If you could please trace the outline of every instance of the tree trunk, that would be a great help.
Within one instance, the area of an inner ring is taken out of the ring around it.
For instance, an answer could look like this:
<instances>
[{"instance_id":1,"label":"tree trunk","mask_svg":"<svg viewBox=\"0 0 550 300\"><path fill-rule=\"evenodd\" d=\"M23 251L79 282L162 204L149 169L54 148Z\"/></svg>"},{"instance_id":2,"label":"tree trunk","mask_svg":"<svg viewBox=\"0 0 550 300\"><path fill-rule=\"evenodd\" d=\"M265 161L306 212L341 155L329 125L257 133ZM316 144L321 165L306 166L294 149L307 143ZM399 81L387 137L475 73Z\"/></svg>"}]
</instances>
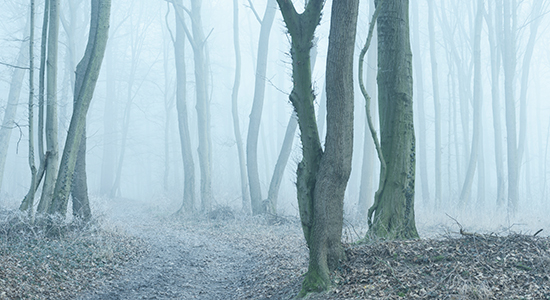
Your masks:
<instances>
[{"instance_id":1,"label":"tree trunk","mask_svg":"<svg viewBox=\"0 0 550 300\"><path fill-rule=\"evenodd\" d=\"M385 183L378 199L369 210L369 218L373 221L368 234L383 237L399 239L418 238L414 217L415 167L415 140L413 118L412 87L412 57L409 36L409 1L395 0L386 0L380 3L381 10L378 20L378 95L380 119L381 145L383 156L387 164L387 172L385 178ZM372 213L376 213L373 219Z\"/></svg>"},{"instance_id":2,"label":"tree trunk","mask_svg":"<svg viewBox=\"0 0 550 300\"><path fill-rule=\"evenodd\" d=\"M502 46L503 48L503 60L504 74L506 130L507 146L508 188L508 212L512 214L516 213L519 197L519 184L517 139L516 113L514 91L514 79L516 67L516 58L515 37L513 36L512 23L513 14L510 6L510 1L503 1L503 25L504 30Z\"/></svg>"},{"instance_id":3,"label":"tree trunk","mask_svg":"<svg viewBox=\"0 0 550 300\"><path fill-rule=\"evenodd\" d=\"M368 118L366 116L364 127L362 167L361 168L361 176L357 215L356 219L363 224L367 220L368 210L373 201L374 177L374 160L375 148L368 122ZM366 78L367 76L366 88L371 98L376 98L377 96L376 78L377 60L377 51L372 50L367 53L367 65ZM371 45L377 45L377 38L375 28L374 26ZM369 12L375 12L375 7L374 0L369 0ZM370 102L370 112L375 108L375 102ZM372 115L374 124L377 124L377 114Z\"/></svg>"},{"instance_id":4,"label":"tree trunk","mask_svg":"<svg viewBox=\"0 0 550 300\"><path fill-rule=\"evenodd\" d=\"M198 127L199 145L198 149L200 170L201 170L201 184L200 188L201 194L201 211L209 213L212 209L212 203L213 199L211 178L212 168L212 150L210 117L210 101L208 93L208 72L207 41L203 31L201 16L201 8L202 0L191 0L191 13L192 37L188 34L187 36L192 46L194 54L195 77L196 91L196 107L198 123Z\"/></svg>"},{"instance_id":5,"label":"tree trunk","mask_svg":"<svg viewBox=\"0 0 550 300\"><path fill-rule=\"evenodd\" d=\"M428 21L429 33L430 55L432 74L432 84L433 92L434 110L435 122L434 126L435 132L435 190L434 207L439 208L441 204L442 191L441 188L441 177L442 179L441 167L441 106L440 102L438 68L437 61L437 54L435 41L436 41L434 26L434 4L433 0L428 0L429 12ZM421 129L420 131L423 135L425 131Z\"/></svg>"},{"instance_id":6,"label":"tree trunk","mask_svg":"<svg viewBox=\"0 0 550 300\"><path fill-rule=\"evenodd\" d=\"M459 199L459 205L464 208L469 202L473 180L478 162L478 156L480 149L482 126L482 104L483 98L481 70L481 36L483 12L484 8L483 0L477 0L478 2L477 11L474 28L473 58L474 62L474 77L473 112L474 116L473 125L473 132L470 155L470 158L466 175Z\"/></svg>"},{"instance_id":7,"label":"tree trunk","mask_svg":"<svg viewBox=\"0 0 550 300\"><path fill-rule=\"evenodd\" d=\"M72 204L73 216L74 218L84 222L89 222L91 218L91 211L89 202L86 169L86 125L84 127L77 155L71 190Z\"/></svg>"},{"instance_id":8,"label":"tree trunk","mask_svg":"<svg viewBox=\"0 0 550 300\"><path fill-rule=\"evenodd\" d=\"M247 158L247 168L252 210L253 214L259 214L265 212L262 206L262 198L261 187L258 168L258 138L265 94L267 63L269 40L270 34L276 11L275 0L268 0L265 12L262 20L258 45L258 52L256 68L255 81L254 96L248 129L246 154Z\"/></svg>"},{"instance_id":9,"label":"tree trunk","mask_svg":"<svg viewBox=\"0 0 550 300\"><path fill-rule=\"evenodd\" d=\"M232 112L233 126L239 162L240 177L242 198L242 210L247 214L249 214L251 210L251 201L248 186L248 182L245 155L241 133L238 109L238 100L241 75L241 59L239 35L239 0L233 0L233 36L235 56L235 60L236 62L234 83L231 97L232 101Z\"/></svg>"},{"instance_id":10,"label":"tree trunk","mask_svg":"<svg viewBox=\"0 0 550 300\"><path fill-rule=\"evenodd\" d=\"M115 167L117 165L116 160L116 148L117 140L116 119L117 111L115 103L115 99L117 99L116 80L115 72L116 66L113 56L114 45L110 43L105 56L106 62L105 69L106 67L106 82L106 92L103 123L103 144L101 168L100 187L100 194L104 196L109 196L114 183Z\"/></svg>"},{"instance_id":11,"label":"tree trunk","mask_svg":"<svg viewBox=\"0 0 550 300\"><path fill-rule=\"evenodd\" d=\"M419 27L420 18L418 10L418 1L413 1L412 5L412 9L414 16L412 20L414 39L412 44L414 69L416 75L415 79L416 87L417 118L418 128L418 147L420 178L422 193L422 198L424 207L428 207L430 200L430 193L428 180L427 167L426 143L427 138L426 129L426 115L424 105L424 87L422 55L420 49L420 37L421 33ZM427 0L430 9L429 20L430 54L432 58L435 54L432 51L432 39L435 39L433 27L433 17L432 0ZM432 83L434 91L434 103L436 99L436 90L438 87L435 80L437 80L437 63L434 64L435 56L432 60ZM436 174L436 191L438 178ZM435 126L437 131L437 124ZM436 75L433 74L435 71ZM437 142L437 133L436 140ZM436 200L437 203L437 195Z\"/></svg>"},{"instance_id":12,"label":"tree trunk","mask_svg":"<svg viewBox=\"0 0 550 300\"><path fill-rule=\"evenodd\" d=\"M183 16L182 1L180 0L173 5L176 12L176 37L174 43L174 48L175 54L177 83L176 90L176 103L181 152L184 170L184 187L183 202L181 207L178 212L191 213L195 210L195 168L192 151L191 144L186 97L186 84L187 79L186 75L185 54L184 50L186 34L185 33Z\"/></svg>"},{"instance_id":13,"label":"tree trunk","mask_svg":"<svg viewBox=\"0 0 550 300\"><path fill-rule=\"evenodd\" d=\"M81 142L85 138L86 116L99 74L105 51L108 35L111 0L91 0L91 7L90 31L87 46L84 56L77 66L76 71L74 101L73 111L57 180L55 186L53 201L48 210L48 214L58 214L65 216L70 192L72 188L73 178L78 157L79 163L77 182L78 187L72 197L78 197L72 202L78 206L73 213L86 220L90 218L85 179L85 158L85 144Z\"/></svg>"},{"instance_id":14,"label":"tree trunk","mask_svg":"<svg viewBox=\"0 0 550 300\"><path fill-rule=\"evenodd\" d=\"M488 29L488 33L491 57L491 85L492 107L495 149L496 176L497 182L497 197L496 202L499 207L505 204L505 191L504 158L502 146L502 127L500 101L500 87L501 51L499 47L497 47L497 35L499 37L502 26L502 14L495 14L495 23L493 23L492 14L497 12L497 9L492 9L491 5L492 1L488 1L489 11L486 15L487 17L486 22Z\"/></svg>"},{"instance_id":15,"label":"tree trunk","mask_svg":"<svg viewBox=\"0 0 550 300\"><path fill-rule=\"evenodd\" d=\"M267 200L266 199L267 211L272 214L277 214L277 209L278 195L281 181L284 174L284 171L291 153L292 149L293 142L298 123L297 117L295 113L293 113L290 118L288 123L283 141L281 148L270 183Z\"/></svg>"},{"instance_id":16,"label":"tree trunk","mask_svg":"<svg viewBox=\"0 0 550 300\"><path fill-rule=\"evenodd\" d=\"M47 212L51 204L57 176L59 159L58 148L58 126L57 103L57 71L58 49L59 19L59 0L49 0L49 20L47 58L47 76L46 93L47 97L46 116L46 156L47 160L45 163L46 167L41 199L37 209L38 213L43 213Z\"/></svg>"},{"instance_id":17,"label":"tree trunk","mask_svg":"<svg viewBox=\"0 0 550 300\"><path fill-rule=\"evenodd\" d=\"M36 190L35 187L37 178L37 170L35 164L34 137L34 37L35 15L35 0L30 0L30 6L29 21L30 27L28 52L29 56L29 87L28 110L28 120L29 146L28 160L31 173L31 182L29 191L22 202L19 208L22 211L27 211L29 216L32 216L35 194ZM1 185L1 178L0 180L0 187Z\"/></svg>"},{"instance_id":18,"label":"tree trunk","mask_svg":"<svg viewBox=\"0 0 550 300\"><path fill-rule=\"evenodd\" d=\"M8 152L9 144L12 130L15 125L14 121L19 103L22 85L26 71L24 68L14 68L13 71L10 86L7 103L0 129L0 189L1 191L6 160ZM29 42L27 39L23 39L15 65L21 67L27 64L29 60ZM27 32L27 28L29 28L29 22L27 22L25 32Z\"/></svg>"},{"instance_id":19,"label":"tree trunk","mask_svg":"<svg viewBox=\"0 0 550 300\"><path fill-rule=\"evenodd\" d=\"M532 57L537 36L538 29L542 19L542 15L541 14L543 10L542 5L545 1L534 1L532 5L530 29L529 38L523 58L522 67L522 75L521 80L520 95L519 99L520 107L519 117L520 121L518 148L518 174L521 174L521 163L526 146L527 140L527 94L529 83L529 76Z\"/></svg>"},{"instance_id":20,"label":"tree trunk","mask_svg":"<svg viewBox=\"0 0 550 300\"><path fill-rule=\"evenodd\" d=\"M314 212L313 229L311 236L309 270L318 270L324 272L325 258L329 271L334 271L345 257L341 241L343 222L343 204L346 187L350 176L353 146L354 91L353 76L353 63L359 0L335 1L332 7L326 73L327 115L327 131L324 154L321 159L315 185L313 208Z\"/></svg>"}]
</instances>

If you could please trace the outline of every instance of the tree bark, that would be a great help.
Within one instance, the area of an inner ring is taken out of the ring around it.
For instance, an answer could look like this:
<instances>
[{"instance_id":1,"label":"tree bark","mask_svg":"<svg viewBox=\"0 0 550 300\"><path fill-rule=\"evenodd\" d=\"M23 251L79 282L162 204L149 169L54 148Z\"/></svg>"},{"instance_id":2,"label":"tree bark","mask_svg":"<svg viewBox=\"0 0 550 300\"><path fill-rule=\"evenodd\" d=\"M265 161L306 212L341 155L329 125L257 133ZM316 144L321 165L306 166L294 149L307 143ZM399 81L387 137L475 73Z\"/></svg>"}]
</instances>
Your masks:
<instances>
[{"instance_id":1,"label":"tree bark","mask_svg":"<svg viewBox=\"0 0 550 300\"><path fill-rule=\"evenodd\" d=\"M79 174L76 193L72 195L77 197L73 203L77 205L77 209L73 213L86 219L90 218L87 195L83 198L83 194L87 194L85 182L86 178L82 173L85 169L85 145L82 141L85 137L86 115L91 102L103 59L107 42L109 25L111 0L91 0L91 13L90 30L87 47L84 56L76 67L74 106L60 167L55 187L53 201L48 210L48 214L58 214L65 217L70 192L72 187L77 158L79 158Z\"/></svg>"},{"instance_id":2,"label":"tree bark","mask_svg":"<svg viewBox=\"0 0 550 300\"><path fill-rule=\"evenodd\" d=\"M265 12L261 23L260 34L258 44L258 52L256 68L254 94L253 102L248 129L247 142L246 149L248 178L252 208L253 215L259 214L265 212L262 205L262 198L261 187L258 168L258 139L265 93L267 62L270 34L276 11L275 0L268 0Z\"/></svg>"},{"instance_id":3,"label":"tree bark","mask_svg":"<svg viewBox=\"0 0 550 300\"><path fill-rule=\"evenodd\" d=\"M397 0L385 0L379 4L381 9L378 21L378 95L380 119L381 145L383 156L387 164L387 171L383 188L380 192L379 198L369 210L369 219L373 220L368 234L383 237L398 239L418 238L414 217L415 167L415 140L413 118L412 87L412 57L409 36L409 1ZM372 213L376 213L373 219Z\"/></svg>"}]
</instances>

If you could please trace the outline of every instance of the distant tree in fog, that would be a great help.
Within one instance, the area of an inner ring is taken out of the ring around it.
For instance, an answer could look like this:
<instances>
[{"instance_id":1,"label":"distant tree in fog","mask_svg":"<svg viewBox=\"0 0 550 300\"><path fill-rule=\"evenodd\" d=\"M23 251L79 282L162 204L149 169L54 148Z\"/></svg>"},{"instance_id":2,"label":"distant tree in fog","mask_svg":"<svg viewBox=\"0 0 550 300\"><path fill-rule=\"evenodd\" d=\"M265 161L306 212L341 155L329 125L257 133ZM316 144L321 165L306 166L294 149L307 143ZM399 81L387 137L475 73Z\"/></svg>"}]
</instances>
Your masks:
<instances>
[{"instance_id":1,"label":"distant tree in fog","mask_svg":"<svg viewBox=\"0 0 550 300\"><path fill-rule=\"evenodd\" d=\"M176 66L176 105L178 121L178 125L181 149L184 171L184 190L182 206L178 211L182 213L189 213L194 211L195 207L195 167L192 153L191 142L188 118L186 91L186 69L184 51L186 35L185 30L185 21L183 15L183 4L181 0L177 0L172 2L176 15L176 35L173 39L174 50Z\"/></svg>"},{"instance_id":2,"label":"distant tree in fog","mask_svg":"<svg viewBox=\"0 0 550 300\"><path fill-rule=\"evenodd\" d=\"M275 0L268 0L266 6L263 18L261 19L256 15L261 25L258 43L258 54L256 66L253 104L250 116L248 129L246 153L247 159L247 167L251 204L253 214L259 214L265 212L265 208L262 204L262 198L261 187L258 168L258 157L257 153L259 132L265 95L266 76L268 51L269 47L269 38L276 11Z\"/></svg>"}]
</instances>

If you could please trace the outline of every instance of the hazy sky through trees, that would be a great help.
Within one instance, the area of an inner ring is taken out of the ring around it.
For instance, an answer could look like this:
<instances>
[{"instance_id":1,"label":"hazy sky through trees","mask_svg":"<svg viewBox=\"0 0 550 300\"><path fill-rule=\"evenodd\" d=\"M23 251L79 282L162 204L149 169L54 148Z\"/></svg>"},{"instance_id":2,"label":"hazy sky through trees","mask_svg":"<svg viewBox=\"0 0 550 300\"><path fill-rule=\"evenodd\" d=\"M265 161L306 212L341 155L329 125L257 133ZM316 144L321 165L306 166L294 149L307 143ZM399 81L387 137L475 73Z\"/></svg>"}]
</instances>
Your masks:
<instances>
[{"instance_id":1,"label":"hazy sky through trees","mask_svg":"<svg viewBox=\"0 0 550 300\"><path fill-rule=\"evenodd\" d=\"M492 213L479 225L498 226L503 219L496 218L497 212L507 212L507 204L497 207L497 165L495 159L494 94L491 56L498 55L498 82L494 85L499 93L497 116L501 122L500 140L506 187L508 187L508 159L505 107L504 38L502 13L497 10L503 2L510 2L510 31L515 67L511 90L515 114L519 161L517 219L508 219L509 224L536 220L550 212L550 70L550 0L484 0L480 36L479 71L474 60L477 1L418 0L418 14L410 12L413 57L421 58L413 61L414 103L415 125L422 118L425 125L422 133L416 125L416 136L423 139L425 162L417 161L416 198L417 222L424 223L435 214L439 220L448 220L445 213L467 217L474 211ZM92 208L107 200L99 197L105 148L115 157L112 164L119 166L121 149L125 146L118 197L158 203L159 209L176 211L181 205L184 173L179 138L176 108L166 111L165 101L175 98L176 68L170 33L176 33L176 19L173 6L162 0L120 1L112 2L110 33L107 52L87 118L87 162L88 182ZM211 115L212 175L213 207L225 205L238 209L242 206L239 164L231 111L231 99L235 70L233 38L233 0L202 1L202 25L208 49L207 92ZM257 148L261 194L265 199L292 109L287 97L292 88L289 39L278 7L268 49L265 98ZM80 60L87 42L90 1L79 1L72 20L69 0L60 0L61 20L75 22L68 34L61 21L59 29L58 98L60 145L64 142L72 105L72 91L68 58ZM260 25L254 11L262 18L268 0L239 0L239 29L242 63L238 105L241 136L246 138L253 97ZM12 129L0 194L0 206L11 206L20 203L29 188L27 110L28 82L25 78L14 123L7 127ZM25 29L30 1L16 0L0 0L3 13L0 23L1 52L0 59L0 121L7 108L9 90L22 41L30 35ZM374 160L374 177L369 180L375 191L378 185L378 163L373 155L363 156L365 121L364 101L356 88L353 165L345 199L345 217L354 218L360 190L362 168L364 156ZM186 41L185 50L186 78L186 100L192 151L195 165L196 191L195 207L200 208L199 138L197 122L195 69L191 45ZM295 184L297 163L301 160L301 146L297 137L281 185L278 202L278 213L298 215ZM323 93L331 2L327 1L316 34L317 54L312 78L318 107ZM478 121L474 122L476 91L482 99L477 164L462 214L457 211L472 150L472 140ZM366 38L370 18L369 3L361 0L356 43L356 59ZM436 132L440 133L440 190L436 195ZM44 1L36 1L36 33L41 31ZM433 78L438 78L440 120L435 116ZM433 1L433 33L429 29L428 1ZM39 33L35 35L35 67L39 54ZM417 77L420 72L423 78L423 93L418 93ZM423 112L418 111L417 96L423 94ZM129 114L127 134L123 145L124 120ZM434 196L440 194L438 209L434 210ZM530 38L533 43L531 62L524 57L531 54L529 47ZM432 60L437 60L437 74L433 76ZM429 195L422 195L421 184L426 184ZM191 30L189 15L184 13L187 27ZM426 179L420 176L420 167L425 168ZM191 8L190 0L183 0L184 7ZM295 1L296 8L302 9L303 2ZM368 63L364 71L377 67ZM165 178L166 160L170 167ZM436 42L430 46L430 33ZM521 81L528 69L528 80ZM480 163L484 174L479 179ZM525 130L525 140L521 136L520 130ZM107 95L112 103L106 106ZM436 131L436 121L442 125ZM523 105L522 90L526 93ZM532 9L539 2L539 9ZM67 35L74 34L74 41Z\"/></svg>"}]
</instances>

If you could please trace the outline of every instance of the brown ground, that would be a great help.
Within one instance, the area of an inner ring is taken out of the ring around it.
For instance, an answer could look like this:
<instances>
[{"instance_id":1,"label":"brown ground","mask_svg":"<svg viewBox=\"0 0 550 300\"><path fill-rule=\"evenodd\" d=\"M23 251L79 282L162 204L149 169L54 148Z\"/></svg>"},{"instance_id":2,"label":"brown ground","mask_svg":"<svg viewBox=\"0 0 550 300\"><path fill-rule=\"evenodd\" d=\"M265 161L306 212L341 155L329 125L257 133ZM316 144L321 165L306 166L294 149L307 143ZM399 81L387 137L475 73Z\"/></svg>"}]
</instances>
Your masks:
<instances>
[{"instance_id":1,"label":"brown ground","mask_svg":"<svg viewBox=\"0 0 550 300\"><path fill-rule=\"evenodd\" d=\"M188 219L149 216L150 209L128 209L127 203L120 202L120 207L112 207L112 214L103 218L100 226L92 226L84 229L66 228L66 234L56 238L47 237L47 233L14 219L12 213L0 212L0 299L291 299L298 293L303 275L307 269L307 251L297 218L243 217L227 209L219 209L212 216ZM550 299L550 242L548 237L512 234L507 236L457 234L440 238L393 242L373 241L367 244L347 246L348 259L333 275L333 289L327 293L311 295L310 299ZM349 240L354 228L348 225L344 236Z\"/></svg>"}]
</instances>

